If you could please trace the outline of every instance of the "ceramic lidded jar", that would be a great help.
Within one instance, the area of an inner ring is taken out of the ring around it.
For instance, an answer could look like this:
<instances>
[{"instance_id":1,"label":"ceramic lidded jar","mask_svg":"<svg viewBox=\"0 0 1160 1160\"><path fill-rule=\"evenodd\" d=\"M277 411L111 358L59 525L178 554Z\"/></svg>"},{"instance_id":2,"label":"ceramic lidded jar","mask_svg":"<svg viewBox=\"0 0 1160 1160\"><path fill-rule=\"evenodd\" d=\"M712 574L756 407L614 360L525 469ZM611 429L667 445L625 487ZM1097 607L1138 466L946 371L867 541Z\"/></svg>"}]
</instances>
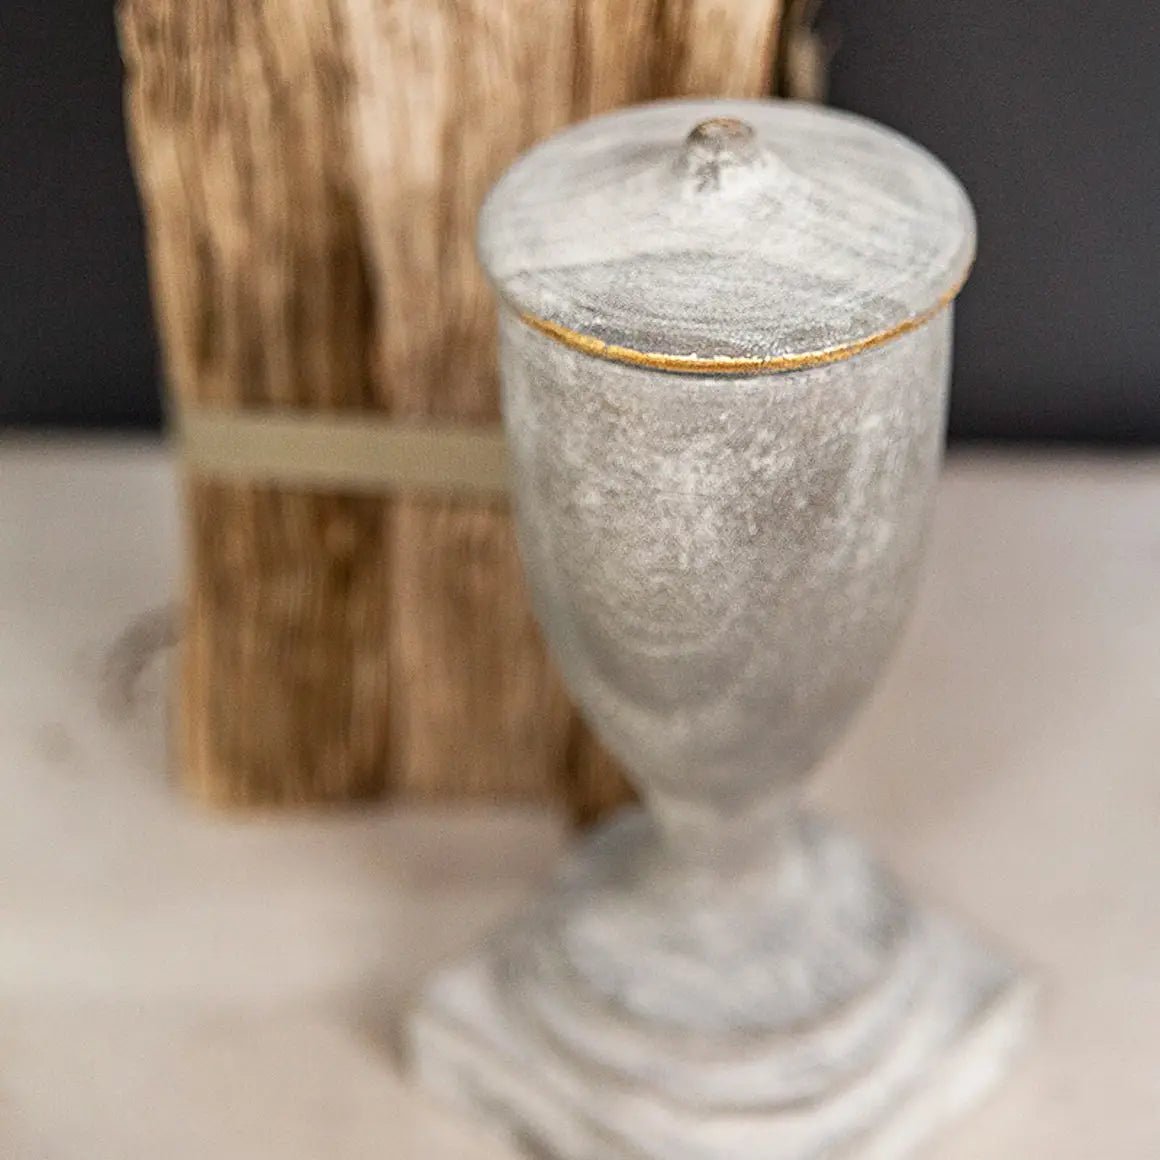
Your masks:
<instances>
[{"instance_id":1,"label":"ceramic lidded jar","mask_svg":"<svg viewBox=\"0 0 1160 1160\"><path fill-rule=\"evenodd\" d=\"M829 1160L834 1156L898 1158L996 1079L1026 1025L1032 992L1004 956L902 890L887 869L836 825L798 809L795 790L865 698L898 635L912 598L943 439L953 300L974 254L973 214L961 187L933 157L890 131L855 117L791 103L703 101L641 106L577 125L528 153L500 180L481 215L480 256L501 297L502 371L517 523L532 598L554 655L583 710L641 788L645 809L622 811L569 859L552 890L477 955L438 974L410 1024L416 1069L428 1084L531 1145L532 1154L566 1160Z\"/></svg>"},{"instance_id":2,"label":"ceramic lidded jar","mask_svg":"<svg viewBox=\"0 0 1160 1160\"><path fill-rule=\"evenodd\" d=\"M815 762L868 690L909 606L931 487L940 460L949 370L953 299L967 276L976 243L972 210L959 184L935 158L892 131L854 116L792 102L672 101L612 114L567 130L524 156L502 179L482 209L480 257L500 297L504 398L523 554L541 620L574 695L659 809L673 818L695 817L710 792L714 814L734 815L765 799L770 782L792 783Z\"/></svg>"}]
</instances>

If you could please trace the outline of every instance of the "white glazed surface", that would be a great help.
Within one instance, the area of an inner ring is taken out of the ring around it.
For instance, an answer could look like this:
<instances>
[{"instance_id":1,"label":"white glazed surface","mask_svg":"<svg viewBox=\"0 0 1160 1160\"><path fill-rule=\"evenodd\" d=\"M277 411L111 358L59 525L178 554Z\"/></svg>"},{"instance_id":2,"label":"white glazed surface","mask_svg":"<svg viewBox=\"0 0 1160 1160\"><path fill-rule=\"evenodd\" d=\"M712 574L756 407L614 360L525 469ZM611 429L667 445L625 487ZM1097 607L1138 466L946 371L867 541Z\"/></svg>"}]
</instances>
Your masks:
<instances>
[{"instance_id":1,"label":"white glazed surface","mask_svg":"<svg viewBox=\"0 0 1160 1160\"><path fill-rule=\"evenodd\" d=\"M552 950L551 924L578 904L565 885L487 950L441 974L430 984L411 1026L412 1059L424 1083L522 1145L529 1156L557 1160L895 1160L912 1156L946 1120L970 1106L1004 1074L1033 1017L1035 993L1002 957L938 914L915 909L907 916L904 948L864 991L792 1026L764 1032L742 1019L733 1033L676 1033L655 1018L635 1016L563 969L546 974L534 951ZM746 929L752 910L719 930L719 959L757 949L748 962L753 982L768 992L781 983L763 949L810 972L811 931L799 926L789 948L755 948ZM641 845L640 822L630 815L617 820L572 862L573 875L604 874L603 862L619 862ZM825 847L842 848L855 880L864 874L855 842L818 822L803 835L804 860L815 863ZM672 966L657 977L638 959L639 982L664 995L666 1017L678 1001L679 973ZM766 876L748 891L770 909L785 904L775 876ZM839 976L863 949L856 938L827 947ZM825 893L848 891L852 883L830 874L815 884ZM617 932L633 942L632 915L627 908ZM692 927L703 918L694 907L683 922ZM686 987L682 998L695 1004L705 999ZM674 924L666 934L674 942L683 927ZM631 909L631 890L619 895Z\"/></svg>"},{"instance_id":2,"label":"white glazed surface","mask_svg":"<svg viewBox=\"0 0 1160 1160\"><path fill-rule=\"evenodd\" d=\"M532 149L499 181L480 214L481 259L500 295L516 310L608 343L651 354L702 358L775 359L818 353L890 330L928 311L959 289L973 258L975 230L971 207L957 180L926 151L882 126L852 115L791 101L666 101L589 120ZM724 118L738 119L755 130L752 141L691 145L685 139L698 123Z\"/></svg>"},{"instance_id":3,"label":"white glazed surface","mask_svg":"<svg viewBox=\"0 0 1160 1160\"><path fill-rule=\"evenodd\" d=\"M959 184L930 156L881 127L823 110L767 102L678 102L623 111L560 134L516 164L490 197L480 224L480 255L501 296L501 370L516 522L534 608L572 694L642 792L649 813L609 822L533 911L478 957L432 981L410 1026L417 1068L427 1082L505 1127L536 1154L564 1160L818 1160L870 1146L900 1156L943 1117L932 1110L964 1103L1000 1071L1026 1019L1016 970L911 901L857 844L797 812L793 794L863 703L898 638L913 598L943 441L953 320L950 304L974 253L974 218ZM978 1039L991 1046L965 1071L953 1063Z\"/></svg>"},{"instance_id":4,"label":"white glazed surface","mask_svg":"<svg viewBox=\"0 0 1160 1160\"><path fill-rule=\"evenodd\" d=\"M720 814L747 816L777 788L791 789L841 732L875 680L909 610L943 438L952 321L949 309L921 330L853 359L804 371L757 376L687 376L629 367L585 355L551 340L505 311L502 319L504 394L521 549L536 611L570 688L607 742L648 792L675 800L711 801Z\"/></svg>"},{"instance_id":5,"label":"white glazed surface","mask_svg":"<svg viewBox=\"0 0 1160 1160\"><path fill-rule=\"evenodd\" d=\"M480 255L501 296L501 369L515 513L533 607L572 694L642 792L648 813L609 822L533 911L476 958L432 981L411 1026L416 1063L425 1080L508 1129L535 1154L565 1160L815 1160L849 1154L901 1156L1000 1073L1026 1022L1026 992L1013 966L902 894L860 846L797 812L794 792L862 705L895 644L912 603L943 441L953 319L950 304L974 253L974 218L959 184L931 157L883 128L826 111L768 102L683 102L628 110L564 132L517 163L490 197L480 224Z\"/></svg>"}]
</instances>

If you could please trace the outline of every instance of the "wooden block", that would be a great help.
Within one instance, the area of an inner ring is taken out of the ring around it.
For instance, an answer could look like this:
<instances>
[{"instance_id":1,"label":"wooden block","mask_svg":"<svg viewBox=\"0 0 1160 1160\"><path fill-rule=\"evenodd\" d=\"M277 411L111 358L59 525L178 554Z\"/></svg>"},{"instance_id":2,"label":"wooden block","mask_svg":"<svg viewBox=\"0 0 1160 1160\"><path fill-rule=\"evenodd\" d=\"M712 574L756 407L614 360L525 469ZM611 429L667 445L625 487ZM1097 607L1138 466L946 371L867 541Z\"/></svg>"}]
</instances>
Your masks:
<instances>
[{"instance_id":1,"label":"wooden block","mask_svg":"<svg viewBox=\"0 0 1160 1160\"><path fill-rule=\"evenodd\" d=\"M274 0L240 7L221 0L121 0L119 11L134 159L147 217L154 295L174 406L339 411L421 421L494 424L499 415L492 298L474 258L474 218L488 187L521 150L573 119L653 97L690 94L757 95L771 90L778 60L781 0L466 0L434 6L419 0ZM561 800L578 819L589 820L631 795L620 773L572 710L543 649L526 601L510 518L503 502L422 495L347 495L194 477L187 486L188 570L177 708L181 779L202 800L230 805L282 805L355 799L395 791L416 796L472 795Z\"/></svg>"}]
</instances>

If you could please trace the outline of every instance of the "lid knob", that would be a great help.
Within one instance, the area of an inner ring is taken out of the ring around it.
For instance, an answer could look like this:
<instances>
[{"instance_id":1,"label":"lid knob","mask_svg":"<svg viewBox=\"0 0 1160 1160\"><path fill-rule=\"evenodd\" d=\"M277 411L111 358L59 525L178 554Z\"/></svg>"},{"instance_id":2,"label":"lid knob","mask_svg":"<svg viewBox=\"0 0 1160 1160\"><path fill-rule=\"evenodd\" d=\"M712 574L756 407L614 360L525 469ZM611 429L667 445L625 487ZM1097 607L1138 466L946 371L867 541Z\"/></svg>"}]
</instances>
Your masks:
<instances>
[{"instance_id":1,"label":"lid knob","mask_svg":"<svg viewBox=\"0 0 1160 1160\"><path fill-rule=\"evenodd\" d=\"M694 179L698 188L719 188L727 173L752 167L760 159L762 152L757 142L755 129L748 123L736 117L718 116L699 122L687 136L678 163L678 170Z\"/></svg>"}]
</instances>

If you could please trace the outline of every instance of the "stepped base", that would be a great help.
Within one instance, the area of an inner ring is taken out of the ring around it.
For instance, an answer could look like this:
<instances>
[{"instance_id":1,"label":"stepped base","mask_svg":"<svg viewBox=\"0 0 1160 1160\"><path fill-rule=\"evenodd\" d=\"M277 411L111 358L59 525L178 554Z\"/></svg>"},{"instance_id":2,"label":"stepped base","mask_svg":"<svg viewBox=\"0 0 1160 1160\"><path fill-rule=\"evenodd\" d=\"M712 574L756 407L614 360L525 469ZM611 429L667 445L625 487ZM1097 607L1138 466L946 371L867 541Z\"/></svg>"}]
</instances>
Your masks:
<instances>
[{"instance_id":1,"label":"stepped base","mask_svg":"<svg viewBox=\"0 0 1160 1160\"><path fill-rule=\"evenodd\" d=\"M553 1160L891 1160L910 1155L942 1123L965 1109L998 1080L1029 1028L1034 990L1007 961L940 916L910 906L860 848L826 823L804 824L803 865L756 891L750 881L720 901L738 927L732 940L715 929L712 962L691 964L672 949L697 953L698 903L691 904L680 934L649 960L640 940L655 949L665 905L626 869L627 852L647 842L646 822L633 815L612 823L565 873L557 889L536 912L475 958L444 971L430 983L409 1027L415 1069L422 1083L523 1146L531 1156ZM799 978L836 953L847 961L828 971L826 987L804 985ZM645 963L645 986L614 962L622 940L632 961ZM755 912L747 925L735 911L753 905L793 918L772 924ZM844 944L833 937L840 918L854 931ZM720 979L718 1002L703 998L714 976ZM792 931L792 955L773 935ZM873 922L848 912L852 904L876 916ZM802 940L823 940L825 953L814 953ZM757 1002L766 979L775 1001ZM769 947L763 960L753 933ZM717 915L711 899L698 902Z\"/></svg>"}]
</instances>

